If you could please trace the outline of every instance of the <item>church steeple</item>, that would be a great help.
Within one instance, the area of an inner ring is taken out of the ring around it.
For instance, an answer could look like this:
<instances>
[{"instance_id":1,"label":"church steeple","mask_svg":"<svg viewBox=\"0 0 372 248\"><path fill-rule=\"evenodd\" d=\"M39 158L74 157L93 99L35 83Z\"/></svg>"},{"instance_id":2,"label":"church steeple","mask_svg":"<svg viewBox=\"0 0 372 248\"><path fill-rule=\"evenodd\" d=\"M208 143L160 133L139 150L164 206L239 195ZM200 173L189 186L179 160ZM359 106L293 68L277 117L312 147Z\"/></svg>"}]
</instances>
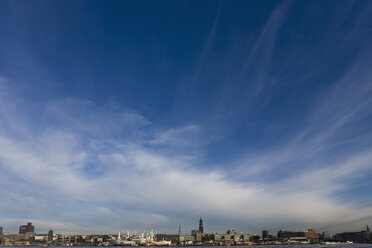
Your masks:
<instances>
[{"instance_id":1,"label":"church steeple","mask_svg":"<svg viewBox=\"0 0 372 248\"><path fill-rule=\"evenodd\" d=\"M199 231L200 233L204 233L203 222L202 218L200 216L199 227Z\"/></svg>"}]
</instances>

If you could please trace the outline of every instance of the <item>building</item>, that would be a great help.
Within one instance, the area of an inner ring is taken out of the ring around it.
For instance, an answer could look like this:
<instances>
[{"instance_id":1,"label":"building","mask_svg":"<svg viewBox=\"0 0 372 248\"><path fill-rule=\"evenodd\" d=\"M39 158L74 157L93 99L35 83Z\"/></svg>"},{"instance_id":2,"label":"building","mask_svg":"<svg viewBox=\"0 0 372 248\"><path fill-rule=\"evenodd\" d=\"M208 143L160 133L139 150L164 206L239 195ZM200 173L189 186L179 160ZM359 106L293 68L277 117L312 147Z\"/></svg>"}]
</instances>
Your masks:
<instances>
[{"instance_id":1,"label":"building","mask_svg":"<svg viewBox=\"0 0 372 248\"><path fill-rule=\"evenodd\" d=\"M55 231L51 230L48 232L48 241L53 241L54 236L54 232Z\"/></svg>"},{"instance_id":2,"label":"building","mask_svg":"<svg viewBox=\"0 0 372 248\"><path fill-rule=\"evenodd\" d=\"M347 232L339 233L334 236L334 240L344 242L351 241L355 243L367 243L372 242L372 236L370 232L369 226L367 224L366 230L363 230L359 232Z\"/></svg>"},{"instance_id":3,"label":"building","mask_svg":"<svg viewBox=\"0 0 372 248\"><path fill-rule=\"evenodd\" d=\"M259 243L260 241L260 236L255 234L252 234L250 238L251 241L255 243Z\"/></svg>"},{"instance_id":4,"label":"building","mask_svg":"<svg viewBox=\"0 0 372 248\"><path fill-rule=\"evenodd\" d=\"M327 241L332 239L334 237L327 231L323 232L319 235L320 240L323 241Z\"/></svg>"},{"instance_id":5,"label":"building","mask_svg":"<svg viewBox=\"0 0 372 248\"><path fill-rule=\"evenodd\" d=\"M0 226L0 245L3 245L4 241L3 228L4 227Z\"/></svg>"},{"instance_id":6,"label":"building","mask_svg":"<svg viewBox=\"0 0 372 248\"><path fill-rule=\"evenodd\" d=\"M167 240L167 236L169 235L165 234L157 234L156 233L155 238L157 241Z\"/></svg>"},{"instance_id":7,"label":"building","mask_svg":"<svg viewBox=\"0 0 372 248\"><path fill-rule=\"evenodd\" d=\"M35 228L30 221L29 223L26 224L28 225L24 225L20 226L19 230L19 234L26 234L28 232L34 233Z\"/></svg>"},{"instance_id":8,"label":"building","mask_svg":"<svg viewBox=\"0 0 372 248\"><path fill-rule=\"evenodd\" d=\"M48 234L38 234L34 236L34 240L32 241L36 242L40 242L38 243L42 242L44 243L48 241Z\"/></svg>"},{"instance_id":9,"label":"building","mask_svg":"<svg viewBox=\"0 0 372 248\"><path fill-rule=\"evenodd\" d=\"M23 233L23 236L26 232L26 225L22 225L24 226L20 226L19 229L19 234L22 235Z\"/></svg>"},{"instance_id":10,"label":"building","mask_svg":"<svg viewBox=\"0 0 372 248\"><path fill-rule=\"evenodd\" d=\"M218 244L236 244L249 243L250 239L250 235L241 233L236 233L234 229L230 229L225 233L219 233L205 234L204 237L204 241L209 241L209 243Z\"/></svg>"},{"instance_id":11,"label":"building","mask_svg":"<svg viewBox=\"0 0 372 248\"><path fill-rule=\"evenodd\" d=\"M171 241L172 244L181 245L179 244L184 244L184 236L179 234L170 234L169 236L168 234L166 240Z\"/></svg>"},{"instance_id":12,"label":"building","mask_svg":"<svg viewBox=\"0 0 372 248\"><path fill-rule=\"evenodd\" d=\"M203 234L204 232L203 222L202 218L200 218L199 223L199 232Z\"/></svg>"},{"instance_id":13,"label":"building","mask_svg":"<svg viewBox=\"0 0 372 248\"><path fill-rule=\"evenodd\" d=\"M318 236L315 230L311 229L307 229L309 230L290 231L282 230L278 231L277 238L283 241L295 242L296 241L301 242L316 243L318 240Z\"/></svg>"},{"instance_id":14,"label":"building","mask_svg":"<svg viewBox=\"0 0 372 248\"><path fill-rule=\"evenodd\" d=\"M196 232L194 236L195 238L195 242L198 243L202 242L203 240L203 234L198 231L199 232Z\"/></svg>"},{"instance_id":15,"label":"building","mask_svg":"<svg viewBox=\"0 0 372 248\"><path fill-rule=\"evenodd\" d=\"M283 230L278 231L278 233L277 235L279 239L290 239L302 237L300 238L306 238L306 231L288 231L281 229Z\"/></svg>"},{"instance_id":16,"label":"building","mask_svg":"<svg viewBox=\"0 0 372 248\"><path fill-rule=\"evenodd\" d=\"M189 245L193 244L194 238L194 236L190 235L183 235L184 243L184 245Z\"/></svg>"},{"instance_id":17,"label":"building","mask_svg":"<svg viewBox=\"0 0 372 248\"><path fill-rule=\"evenodd\" d=\"M191 234L193 237L194 244L199 244L204 241L204 231L203 222L202 218L200 218L199 223L199 229L197 230L193 230L192 229Z\"/></svg>"},{"instance_id":18,"label":"building","mask_svg":"<svg viewBox=\"0 0 372 248\"><path fill-rule=\"evenodd\" d=\"M262 239L265 240L270 238L270 235L268 230L263 230L262 233Z\"/></svg>"},{"instance_id":19,"label":"building","mask_svg":"<svg viewBox=\"0 0 372 248\"><path fill-rule=\"evenodd\" d=\"M314 240L318 238L318 236L315 230L311 229L307 229L309 230L306 232L306 237L311 240Z\"/></svg>"},{"instance_id":20,"label":"building","mask_svg":"<svg viewBox=\"0 0 372 248\"><path fill-rule=\"evenodd\" d=\"M356 243L361 243L362 241L362 233L360 232L346 232L342 233L339 233L334 236L334 239L338 241L345 242L350 241Z\"/></svg>"}]
</instances>

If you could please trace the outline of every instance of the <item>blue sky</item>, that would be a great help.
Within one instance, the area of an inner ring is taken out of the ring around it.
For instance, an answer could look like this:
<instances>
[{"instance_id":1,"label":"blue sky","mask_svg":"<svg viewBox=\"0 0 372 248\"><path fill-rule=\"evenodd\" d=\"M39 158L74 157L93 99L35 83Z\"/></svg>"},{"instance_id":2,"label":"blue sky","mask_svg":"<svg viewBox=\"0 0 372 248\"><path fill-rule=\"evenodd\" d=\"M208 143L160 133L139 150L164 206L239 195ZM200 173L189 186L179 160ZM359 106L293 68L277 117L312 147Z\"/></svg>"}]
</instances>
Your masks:
<instances>
[{"instance_id":1,"label":"blue sky","mask_svg":"<svg viewBox=\"0 0 372 248\"><path fill-rule=\"evenodd\" d=\"M372 173L372 3L368 1L75 1L0 1L0 223L6 231L16 232L19 225L31 220L40 232L53 228L57 232L113 232L119 229L141 230L154 228L160 232L177 232L180 223L185 233L197 227L199 217L203 215L206 232L224 231L232 227L238 231L252 233L268 230L314 228L319 231L361 230L368 223L372 223L371 177Z\"/></svg>"}]
</instances>

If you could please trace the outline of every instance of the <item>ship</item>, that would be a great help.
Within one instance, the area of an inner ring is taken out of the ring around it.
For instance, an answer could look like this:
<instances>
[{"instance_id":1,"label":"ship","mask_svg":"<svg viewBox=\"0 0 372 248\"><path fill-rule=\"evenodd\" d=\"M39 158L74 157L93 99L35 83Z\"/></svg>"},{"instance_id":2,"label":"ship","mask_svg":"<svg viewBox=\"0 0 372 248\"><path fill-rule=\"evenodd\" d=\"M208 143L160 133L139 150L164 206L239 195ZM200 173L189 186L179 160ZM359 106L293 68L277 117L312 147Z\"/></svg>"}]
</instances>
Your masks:
<instances>
[{"instance_id":1,"label":"ship","mask_svg":"<svg viewBox=\"0 0 372 248\"><path fill-rule=\"evenodd\" d=\"M135 241L131 240L123 240L121 239L121 235L120 231L118 231L118 235L116 239L114 238L113 238L107 241L111 244L109 245L116 246L135 246L138 244Z\"/></svg>"},{"instance_id":2,"label":"ship","mask_svg":"<svg viewBox=\"0 0 372 248\"><path fill-rule=\"evenodd\" d=\"M161 240L163 241L154 241L154 240L150 242L149 245L152 246L171 246L171 241Z\"/></svg>"},{"instance_id":3,"label":"ship","mask_svg":"<svg viewBox=\"0 0 372 248\"><path fill-rule=\"evenodd\" d=\"M109 244L112 246L171 246L171 241L164 240L158 241L160 240L156 240L156 237L154 231L149 232L151 233L144 234L146 233L142 233L139 237L139 235L135 234L130 235L130 233L127 234L125 239L122 239L120 231L118 231L118 234L116 238L112 238L108 240Z\"/></svg>"},{"instance_id":4,"label":"ship","mask_svg":"<svg viewBox=\"0 0 372 248\"><path fill-rule=\"evenodd\" d=\"M163 240L160 241L156 240L155 234L152 230L147 238L147 242L148 241L146 245L149 246L171 246L171 241Z\"/></svg>"}]
</instances>

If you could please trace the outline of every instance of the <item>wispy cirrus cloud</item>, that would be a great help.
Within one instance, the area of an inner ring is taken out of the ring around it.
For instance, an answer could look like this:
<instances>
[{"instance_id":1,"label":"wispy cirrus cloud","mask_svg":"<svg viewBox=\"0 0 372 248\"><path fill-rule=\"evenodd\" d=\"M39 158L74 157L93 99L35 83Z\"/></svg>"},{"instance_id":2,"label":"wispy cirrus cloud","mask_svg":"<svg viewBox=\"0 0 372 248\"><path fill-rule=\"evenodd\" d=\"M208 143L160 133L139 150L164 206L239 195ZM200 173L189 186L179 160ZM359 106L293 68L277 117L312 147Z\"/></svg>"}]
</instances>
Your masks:
<instances>
[{"instance_id":1,"label":"wispy cirrus cloud","mask_svg":"<svg viewBox=\"0 0 372 248\"><path fill-rule=\"evenodd\" d=\"M276 44L277 44L277 38L280 29L285 19L287 13L291 4L291 1L284 1L276 7L270 14L266 23L262 28L260 33L256 39L253 46L249 51L248 56L241 69L239 80L247 80L247 78L243 78L246 74L250 74L249 76L250 80L254 80L257 84L255 88L258 90L260 85L264 84L264 77L269 74L268 70L269 62Z\"/></svg>"},{"instance_id":2,"label":"wispy cirrus cloud","mask_svg":"<svg viewBox=\"0 0 372 248\"><path fill-rule=\"evenodd\" d=\"M168 232L175 232L180 222L185 230L194 229L199 216L204 216L207 231L225 231L229 226L245 232L259 232L263 227L275 231L281 228L314 228L337 231L341 228L360 228L371 219L371 201L361 202L356 189L351 196L344 193L371 175L371 110L371 56L367 45L368 37L359 42L353 37L363 34L371 7L365 8L345 32L340 29L338 34L347 38L330 46L328 31L344 25L355 6L346 6L333 21L330 28L302 38L291 29L294 39L281 40L280 33L292 7L299 8L298 3L285 1L275 7L256 35L252 34L252 46L245 44L245 36L231 49L238 52L225 60L224 51L214 52L222 14L220 4L201 53L192 69L191 95L181 89L181 102L173 108L177 121L159 124L138 110L110 101L100 104L83 97L71 97L67 94L40 98L28 97L18 91L13 80L22 80L17 85L28 85L31 78L0 78L0 191L2 196L0 206L0 222L8 230L16 231L18 226L29 220L35 223L40 232L52 228L59 232L112 232L118 229L156 229ZM31 71L32 79L47 84L43 74L49 71L32 58L23 71ZM341 64L336 63L351 48L361 44L358 57L354 53ZM283 46L280 54L276 54L279 42L294 42L290 49ZM14 60L15 65L24 57L21 48ZM293 30L304 30L301 25L292 25ZM205 87L202 77L213 82ZM306 40L314 42L317 46L307 46ZM211 96L216 88L220 90L215 98ZM193 118L181 116L187 110ZM318 13L312 9L310 20ZM204 65L213 60L205 72ZM331 56L334 51L342 55Z\"/></svg>"},{"instance_id":3,"label":"wispy cirrus cloud","mask_svg":"<svg viewBox=\"0 0 372 248\"><path fill-rule=\"evenodd\" d=\"M319 168L315 166L311 172L294 172L280 183L256 180L250 176L250 167L246 165L240 168L240 178L245 174L246 180L233 180L231 176L232 167L221 168L212 166L198 168L198 164L204 163L203 158L183 150L182 154L174 154L172 149L157 149L163 145L188 147L193 144L185 142L189 131L202 138L197 125L167 129L160 133L151 127L151 122L134 110L127 110L114 104L98 106L93 103L78 99L60 99L56 101L48 101L46 108L28 109L27 99L12 101L21 98L11 93L2 93L1 103L8 103L12 108L2 108L0 115L13 117L3 118L0 127L0 151L1 188L4 198L1 205L1 212L6 213L7 218L2 217L2 221L14 229L20 224L8 216L21 220L30 219L42 229L53 228L61 232L75 231L96 232L114 231L119 228L155 228L171 231L175 220L186 222L186 228L191 228L189 218L201 215L216 222L217 227L227 221L235 222L241 228L249 228L246 223L270 222L270 227L279 228L284 222L289 226L308 225L319 226L344 222L352 223L371 218L370 213L371 209L339 201L332 196L339 188L341 182L357 171L369 169L370 156L358 156L345 163ZM293 150L286 158L300 160L302 155ZM14 122L21 126L10 133L5 130ZM271 157L272 153L262 155L273 159L266 164L275 165L277 157ZM280 168L272 167L256 173L260 175L268 170L272 173ZM41 116L54 122L44 122L32 117ZM143 132L144 125L148 136L136 135ZM118 131L126 133L119 137L115 136ZM31 115L23 116L25 110L29 110Z\"/></svg>"}]
</instances>

